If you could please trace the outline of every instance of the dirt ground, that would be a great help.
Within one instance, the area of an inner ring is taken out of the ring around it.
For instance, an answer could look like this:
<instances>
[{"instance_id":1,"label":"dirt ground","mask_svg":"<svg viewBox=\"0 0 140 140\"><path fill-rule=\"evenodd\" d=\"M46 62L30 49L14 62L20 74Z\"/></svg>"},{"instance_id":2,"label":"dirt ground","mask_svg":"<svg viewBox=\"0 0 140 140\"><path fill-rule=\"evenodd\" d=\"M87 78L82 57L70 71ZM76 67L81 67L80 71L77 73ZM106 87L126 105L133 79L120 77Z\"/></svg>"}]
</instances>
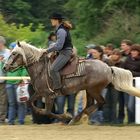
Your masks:
<instances>
[{"instance_id":1,"label":"dirt ground","mask_svg":"<svg viewBox=\"0 0 140 140\"><path fill-rule=\"evenodd\" d=\"M49 125L31 125L17 126L19 125L12 126L4 125L0 125L0 140L140 140L140 126L125 126L121 127L117 126L93 126L85 124L78 125L72 126L68 126L57 124L51 124Z\"/></svg>"}]
</instances>

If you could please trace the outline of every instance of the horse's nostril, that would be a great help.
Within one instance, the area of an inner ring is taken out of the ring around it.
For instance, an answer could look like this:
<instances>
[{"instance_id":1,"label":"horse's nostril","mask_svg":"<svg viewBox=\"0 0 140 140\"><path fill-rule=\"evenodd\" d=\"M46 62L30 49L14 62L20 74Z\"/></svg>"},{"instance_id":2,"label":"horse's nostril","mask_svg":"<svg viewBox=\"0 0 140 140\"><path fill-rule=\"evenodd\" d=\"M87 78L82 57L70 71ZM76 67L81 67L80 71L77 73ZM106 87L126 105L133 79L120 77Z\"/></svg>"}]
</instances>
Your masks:
<instances>
[{"instance_id":1,"label":"horse's nostril","mask_svg":"<svg viewBox=\"0 0 140 140\"><path fill-rule=\"evenodd\" d=\"M6 67L3 67L2 69L5 73L6 71Z\"/></svg>"}]
</instances>

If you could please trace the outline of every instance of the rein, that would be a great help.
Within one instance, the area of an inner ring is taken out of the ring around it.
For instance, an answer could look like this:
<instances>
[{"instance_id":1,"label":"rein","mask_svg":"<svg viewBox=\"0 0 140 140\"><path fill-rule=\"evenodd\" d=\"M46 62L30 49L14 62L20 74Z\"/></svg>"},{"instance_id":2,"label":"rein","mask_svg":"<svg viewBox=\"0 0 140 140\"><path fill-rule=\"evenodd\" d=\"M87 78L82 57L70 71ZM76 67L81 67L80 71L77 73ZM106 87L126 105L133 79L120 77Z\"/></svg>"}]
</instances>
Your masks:
<instances>
[{"instance_id":1,"label":"rein","mask_svg":"<svg viewBox=\"0 0 140 140\"><path fill-rule=\"evenodd\" d=\"M49 77L48 71L48 67L47 70L45 66L45 70L46 74L45 72L45 77L49 91L52 92L54 92L51 88L50 86L48 77ZM46 57L45 56L45 65L47 61Z\"/></svg>"},{"instance_id":2,"label":"rein","mask_svg":"<svg viewBox=\"0 0 140 140\"><path fill-rule=\"evenodd\" d=\"M48 74L48 70L45 66L44 71L46 72L44 73L47 85L48 89L51 93L54 92L51 88L50 86L48 76L49 78ZM27 69L34 65L36 62L32 62L34 63L31 63L25 66ZM42 72L42 71L34 78L37 79L39 77ZM44 65L47 64L47 58L45 56L45 61ZM38 89L34 86L37 92L38 92ZM35 85L34 83L36 82L34 80L32 84Z\"/></svg>"}]
</instances>

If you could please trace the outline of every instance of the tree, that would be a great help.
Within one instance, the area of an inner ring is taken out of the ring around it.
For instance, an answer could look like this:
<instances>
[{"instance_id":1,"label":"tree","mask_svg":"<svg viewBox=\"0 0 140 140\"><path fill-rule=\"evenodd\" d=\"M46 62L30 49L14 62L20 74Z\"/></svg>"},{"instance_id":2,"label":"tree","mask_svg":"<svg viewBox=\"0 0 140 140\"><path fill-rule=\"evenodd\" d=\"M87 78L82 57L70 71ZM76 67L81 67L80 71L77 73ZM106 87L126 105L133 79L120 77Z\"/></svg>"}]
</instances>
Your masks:
<instances>
[{"instance_id":1,"label":"tree","mask_svg":"<svg viewBox=\"0 0 140 140\"><path fill-rule=\"evenodd\" d=\"M0 6L1 12L2 13L4 17L6 22L9 23L15 23L16 25L21 24L21 23L25 25L25 26L31 24L29 23L33 23L34 29L41 23L48 29L50 28L50 24L49 17L52 12L56 12L65 13L66 16L68 13L63 7L63 5L69 0L1 0Z\"/></svg>"},{"instance_id":2,"label":"tree","mask_svg":"<svg viewBox=\"0 0 140 140\"><path fill-rule=\"evenodd\" d=\"M4 20L2 15L0 15L0 35L4 36L6 39L8 43L18 40L20 41L23 40L28 41L35 45L39 47L43 46L43 48L46 44L45 43L47 42L45 42L47 38L47 33L43 31L43 28L45 28L41 25L39 25L37 29L34 31L31 30L32 26L32 24L31 24L27 26L22 25L24 24L19 24L18 28L14 23L12 24L7 24Z\"/></svg>"},{"instance_id":3,"label":"tree","mask_svg":"<svg viewBox=\"0 0 140 140\"><path fill-rule=\"evenodd\" d=\"M27 0L30 4L32 8L30 10L31 14L38 20L38 22L43 24L47 29L52 27L50 27L50 22L49 17L52 13L53 12L58 12L67 15L67 13L63 7L63 5L69 0Z\"/></svg>"},{"instance_id":4,"label":"tree","mask_svg":"<svg viewBox=\"0 0 140 140\"><path fill-rule=\"evenodd\" d=\"M4 18L7 23L16 23L17 25L21 23L25 25L28 25L35 20L31 13L28 11L31 9L31 5L23 0L1 0L0 7L2 15L3 13Z\"/></svg>"},{"instance_id":5,"label":"tree","mask_svg":"<svg viewBox=\"0 0 140 140\"><path fill-rule=\"evenodd\" d=\"M77 27L75 33L75 34L77 37L81 37L83 36L87 39L93 39L95 38L104 32L105 34L109 28L109 26L115 26L115 22L111 22L112 20L110 19L114 18L114 14L115 16L119 16L118 19L124 19L126 20L124 22L120 22L121 26L122 26L123 30L129 30L126 28L131 28L127 25L129 25L129 20L127 17L129 17L140 14L140 4L139 0L133 0L135 1L127 0L105 0L107 1L101 0L90 0L84 1L86 0L77 1L73 0L69 0L67 4L66 3L65 8L70 10L75 9L72 14L74 15ZM118 10L121 13L123 14L118 14ZM124 15L127 15L126 19L124 16ZM114 30L116 29L114 28L113 28Z\"/></svg>"}]
</instances>

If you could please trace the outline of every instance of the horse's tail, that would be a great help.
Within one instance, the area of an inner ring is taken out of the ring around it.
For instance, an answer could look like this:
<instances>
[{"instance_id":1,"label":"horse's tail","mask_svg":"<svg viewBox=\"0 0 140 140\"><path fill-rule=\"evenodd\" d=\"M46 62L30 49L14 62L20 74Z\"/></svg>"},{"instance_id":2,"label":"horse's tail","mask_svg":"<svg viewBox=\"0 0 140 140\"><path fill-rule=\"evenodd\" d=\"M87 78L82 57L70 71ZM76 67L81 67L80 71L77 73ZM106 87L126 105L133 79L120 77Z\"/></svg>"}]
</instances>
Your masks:
<instances>
[{"instance_id":1,"label":"horse's tail","mask_svg":"<svg viewBox=\"0 0 140 140\"><path fill-rule=\"evenodd\" d=\"M131 95L135 96L140 97L140 90L134 87L133 84L133 78L132 73L128 70L127 70L120 68L112 66L111 68L112 72L112 84L113 84L115 89L120 91L125 92Z\"/></svg>"}]
</instances>

